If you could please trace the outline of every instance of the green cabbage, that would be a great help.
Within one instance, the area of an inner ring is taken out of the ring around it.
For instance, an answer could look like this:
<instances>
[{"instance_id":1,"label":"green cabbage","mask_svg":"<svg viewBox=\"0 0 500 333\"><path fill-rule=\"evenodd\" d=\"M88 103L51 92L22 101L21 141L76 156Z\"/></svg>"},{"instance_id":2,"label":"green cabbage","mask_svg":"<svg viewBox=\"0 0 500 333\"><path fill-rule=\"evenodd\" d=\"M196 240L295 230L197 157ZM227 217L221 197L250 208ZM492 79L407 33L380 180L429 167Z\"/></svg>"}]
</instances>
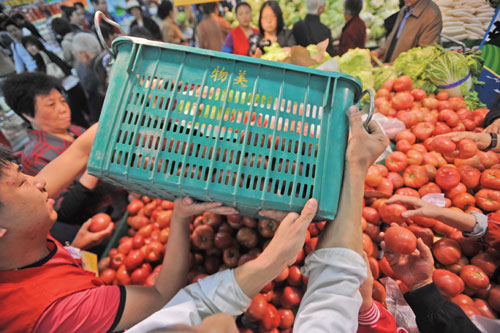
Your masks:
<instances>
[{"instance_id":1,"label":"green cabbage","mask_svg":"<svg viewBox=\"0 0 500 333\"><path fill-rule=\"evenodd\" d=\"M363 89L374 89L375 79L373 73L373 68L371 62L370 51L367 49L363 49L355 48L357 49L352 49L347 52L340 57L336 56L339 69L340 71L358 78L361 82L363 86Z\"/></svg>"},{"instance_id":2,"label":"green cabbage","mask_svg":"<svg viewBox=\"0 0 500 333\"><path fill-rule=\"evenodd\" d=\"M427 66L423 77L429 80L433 84L439 88L439 86L446 86L457 82L465 78L469 75L469 78L459 85L455 87L442 89L449 92L451 96L464 96L471 90L472 84L472 80L470 77L469 67L465 56L457 52L444 52Z\"/></svg>"},{"instance_id":3,"label":"green cabbage","mask_svg":"<svg viewBox=\"0 0 500 333\"><path fill-rule=\"evenodd\" d=\"M395 60L393 64L395 68L399 75L408 75L414 81L418 80L420 76L426 69L429 64L433 62L439 55L443 53L443 49L439 46L435 45L430 45L432 46L428 46L413 48L406 52L401 53Z\"/></svg>"},{"instance_id":4,"label":"green cabbage","mask_svg":"<svg viewBox=\"0 0 500 333\"><path fill-rule=\"evenodd\" d=\"M397 79L397 74L393 66L385 66L383 67L377 67L373 69L374 79L375 79L374 84L375 89L377 90L381 88L382 88L384 82L390 79L394 79L393 80Z\"/></svg>"},{"instance_id":5,"label":"green cabbage","mask_svg":"<svg viewBox=\"0 0 500 333\"><path fill-rule=\"evenodd\" d=\"M280 46L278 43L273 43L269 46L263 48L265 53L261 56L261 59L276 61L283 61L288 55Z\"/></svg>"}]
</instances>

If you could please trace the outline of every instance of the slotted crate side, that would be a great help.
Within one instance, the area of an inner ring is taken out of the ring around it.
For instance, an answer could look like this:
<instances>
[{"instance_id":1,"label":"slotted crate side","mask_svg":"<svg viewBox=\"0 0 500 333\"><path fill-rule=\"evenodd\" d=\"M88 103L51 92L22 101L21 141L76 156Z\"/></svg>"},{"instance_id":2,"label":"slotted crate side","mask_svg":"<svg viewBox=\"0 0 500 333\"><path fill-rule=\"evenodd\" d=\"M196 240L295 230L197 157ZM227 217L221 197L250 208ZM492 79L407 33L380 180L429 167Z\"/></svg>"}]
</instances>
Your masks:
<instances>
[{"instance_id":1,"label":"slotted crate side","mask_svg":"<svg viewBox=\"0 0 500 333\"><path fill-rule=\"evenodd\" d=\"M324 218L334 218L342 177L347 132L346 109L354 98L353 83L346 79L300 73L257 63L250 63L155 47L127 44L121 47L112 76L88 170L103 179L143 194L170 199L175 196L188 194L202 200L217 200L238 207L243 213L253 214L261 207L299 211L309 197L321 198L318 216ZM123 96L118 101L111 96ZM129 75L125 68L133 68Z\"/></svg>"}]
</instances>

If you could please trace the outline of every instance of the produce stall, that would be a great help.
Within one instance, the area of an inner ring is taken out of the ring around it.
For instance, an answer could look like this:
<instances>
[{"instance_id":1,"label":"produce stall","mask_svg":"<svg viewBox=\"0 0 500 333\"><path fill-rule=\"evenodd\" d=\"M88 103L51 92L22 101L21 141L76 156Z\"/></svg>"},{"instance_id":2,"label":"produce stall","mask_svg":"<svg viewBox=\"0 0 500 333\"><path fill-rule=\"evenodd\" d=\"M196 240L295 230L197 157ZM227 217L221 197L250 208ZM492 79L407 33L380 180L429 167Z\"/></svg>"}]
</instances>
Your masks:
<instances>
[{"instance_id":1,"label":"produce stall","mask_svg":"<svg viewBox=\"0 0 500 333\"><path fill-rule=\"evenodd\" d=\"M464 237L461 232L436 218L418 217L405 218L401 215L412 208L400 203L385 203L394 194L425 199L442 207L448 207L460 212L492 214L500 213L500 184L496 181L499 177L500 155L491 151L483 152L471 141L434 140L438 135L460 131L482 132L484 118L489 112L478 99L473 87L482 70L483 61L478 53L458 54L436 45L412 50L400 55L393 65L373 66L367 50L351 50L342 57L323 61L336 61L340 71L357 77L364 87L376 90L376 117L385 123L384 128L391 139L392 151L387 152L381 162L370 167L365 183L365 194L362 223L363 243L374 279L373 298L394 311L394 298L408 291L407 286L396 278L383 254L382 241L393 250L408 254L415 249L416 237L421 238L433 251L435 270L431 277L442 294L462 308L464 312L476 322L483 317L496 321L500 312L500 252L478 240ZM115 238L107 256L99 264L101 277L109 284L153 285L158 275L168 237L173 205L170 201L137 195L129 204L127 216L119 222L120 239ZM187 284L224 269L237 267L259 255L276 231L279 222L266 219L231 215L227 217L206 213L192 219L190 226L191 238L190 268ZM242 332L290 332L299 303L307 287L308 278L300 273L305 257L313 251L326 221L312 223L309 227L304 245L294 264L288 267L253 299L249 309L236 320ZM294 57L273 46L267 56L287 62ZM413 320L397 323L407 328L416 327ZM318 49L308 47L310 55L317 55Z\"/></svg>"}]
</instances>

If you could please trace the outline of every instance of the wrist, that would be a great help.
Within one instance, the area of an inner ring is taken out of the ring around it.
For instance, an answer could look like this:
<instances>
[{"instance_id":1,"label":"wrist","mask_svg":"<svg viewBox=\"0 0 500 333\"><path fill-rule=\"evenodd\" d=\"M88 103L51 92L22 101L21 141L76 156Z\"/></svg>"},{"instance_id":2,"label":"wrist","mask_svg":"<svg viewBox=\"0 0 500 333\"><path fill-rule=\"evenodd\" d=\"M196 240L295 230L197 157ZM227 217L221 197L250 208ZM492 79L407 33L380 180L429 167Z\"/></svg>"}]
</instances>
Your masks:
<instances>
[{"instance_id":1,"label":"wrist","mask_svg":"<svg viewBox=\"0 0 500 333\"><path fill-rule=\"evenodd\" d=\"M415 283L412 285L408 285L408 289L409 291L413 291L423 287L427 285L432 283L433 281L431 277L429 277L429 278L422 281L419 281Z\"/></svg>"},{"instance_id":2,"label":"wrist","mask_svg":"<svg viewBox=\"0 0 500 333\"><path fill-rule=\"evenodd\" d=\"M361 314L365 312L370 309L373 305L373 300L370 296L370 298L366 300L363 300L363 302L359 310L359 314Z\"/></svg>"},{"instance_id":3,"label":"wrist","mask_svg":"<svg viewBox=\"0 0 500 333\"><path fill-rule=\"evenodd\" d=\"M483 150L490 146L491 142L491 135L490 137L489 133L476 133L477 137L477 140L475 140L477 145L478 149Z\"/></svg>"}]
</instances>

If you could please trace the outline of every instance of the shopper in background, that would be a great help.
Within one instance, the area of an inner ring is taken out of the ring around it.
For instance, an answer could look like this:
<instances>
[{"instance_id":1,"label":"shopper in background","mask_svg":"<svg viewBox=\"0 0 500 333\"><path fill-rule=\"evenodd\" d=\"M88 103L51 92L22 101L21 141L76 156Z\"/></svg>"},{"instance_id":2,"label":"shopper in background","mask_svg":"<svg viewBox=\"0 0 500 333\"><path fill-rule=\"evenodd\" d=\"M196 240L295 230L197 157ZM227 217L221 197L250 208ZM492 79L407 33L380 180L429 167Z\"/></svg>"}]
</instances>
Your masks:
<instances>
[{"instance_id":1,"label":"shopper in background","mask_svg":"<svg viewBox=\"0 0 500 333\"><path fill-rule=\"evenodd\" d=\"M37 28L30 22L26 20L24 16L20 13L17 13L13 15L12 14L11 18L18 26L22 28L26 28L31 34L43 40L44 40Z\"/></svg>"},{"instance_id":2,"label":"shopper in background","mask_svg":"<svg viewBox=\"0 0 500 333\"><path fill-rule=\"evenodd\" d=\"M88 18L89 13L86 11L84 5L80 2L75 2L73 6L76 8L79 13L79 15L82 15L83 17L83 21L82 26L83 30L89 30L90 26L90 25L87 18Z\"/></svg>"},{"instance_id":3,"label":"shopper in background","mask_svg":"<svg viewBox=\"0 0 500 333\"><path fill-rule=\"evenodd\" d=\"M21 42L23 37L22 27L18 26L13 20L8 20L3 23L3 27L9 34L12 37L13 41L10 46L12 53L17 73L21 73L25 71L32 72L36 70L37 66L35 61L29 53L24 47ZM53 50L42 40L40 40L47 50Z\"/></svg>"},{"instance_id":4,"label":"shopper in background","mask_svg":"<svg viewBox=\"0 0 500 333\"><path fill-rule=\"evenodd\" d=\"M43 73L24 73L7 78L3 87L5 99L10 108L29 123L31 127L28 132L28 142L25 146L21 156L21 164L25 173L33 176L37 174L49 163L71 147L74 142L86 130L71 123L71 111L63 95L64 91L57 80ZM124 212L128 203L126 191L100 181L83 170L77 180L66 184L64 190L55 196L56 202L55 207L59 216L59 221L78 226L75 231L88 219L100 212L104 212L110 215L113 220L118 220ZM65 235L65 240L71 241L76 234ZM71 168L73 164L68 164L66 168Z\"/></svg>"},{"instance_id":5,"label":"shopper in background","mask_svg":"<svg viewBox=\"0 0 500 333\"><path fill-rule=\"evenodd\" d=\"M389 36L379 49L371 52L372 56L380 58L384 63L392 63L399 54L415 47L430 45L438 42L442 29L442 17L439 7L431 0L405 0L405 5L399 14L394 27Z\"/></svg>"},{"instance_id":6,"label":"shopper in background","mask_svg":"<svg viewBox=\"0 0 500 333\"><path fill-rule=\"evenodd\" d=\"M399 0L399 11L391 15L384 20L384 26L386 31L385 36L387 38L393 29L396 22L398 16L401 11L401 10L405 5L405 0Z\"/></svg>"},{"instance_id":7,"label":"shopper in background","mask_svg":"<svg viewBox=\"0 0 500 333\"><path fill-rule=\"evenodd\" d=\"M252 19L252 12L251 8L249 4L245 2L241 2L236 5L235 11L237 19L239 24L236 28L232 29L226 37L222 50L224 52L236 54L241 55L248 55L250 46L248 39L251 35L259 33L259 30L250 26Z\"/></svg>"},{"instance_id":8,"label":"shopper in background","mask_svg":"<svg viewBox=\"0 0 500 333\"><path fill-rule=\"evenodd\" d=\"M101 111L105 96L99 86L105 83L99 81L94 70L97 58L102 52L99 42L93 34L85 33L80 33L73 36L72 47L73 53L82 66L78 66L78 74L81 83L86 93L89 104L89 121L92 124L98 121Z\"/></svg>"},{"instance_id":9,"label":"shopper in background","mask_svg":"<svg viewBox=\"0 0 500 333\"><path fill-rule=\"evenodd\" d=\"M158 26L160 26L161 20L158 15L159 4L155 1L149 1L148 5L147 3L147 8L149 16L153 19ZM169 2L171 1L169 0L168 0Z\"/></svg>"},{"instance_id":10,"label":"shopper in background","mask_svg":"<svg viewBox=\"0 0 500 333\"><path fill-rule=\"evenodd\" d=\"M77 69L78 65L77 60L73 54L72 49L72 41L74 34L71 27L70 23L66 20L62 18L54 18L51 23L51 27L55 34L57 34L62 39L60 43L63 54L63 58L65 62L73 68Z\"/></svg>"},{"instance_id":11,"label":"shopper in background","mask_svg":"<svg viewBox=\"0 0 500 333\"><path fill-rule=\"evenodd\" d=\"M158 10L158 16L161 20L160 24L160 28L162 36L162 39L164 42L176 44L181 44L188 45L183 39L183 35L180 29L177 25L175 21L175 14L176 12L172 3L172 2L165 0L160 3Z\"/></svg>"},{"instance_id":12,"label":"shopper in background","mask_svg":"<svg viewBox=\"0 0 500 333\"><path fill-rule=\"evenodd\" d=\"M225 38L227 34L231 30L222 26L219 20L219 12L218 8L219 4L215 2L213 3L207 3L200 5L200 7L204 15L203 20L199 23L198 28L198 45L200 48L212 50L217 51L221 51Z\"/></svg>"},{"instance_id":13,"label":"shopper in background","mask_svg":"<svg viewBox=\"0 0 500 333\"><path fill-rule=\"evenodd\" d=\"M417 242L417 249L410 255L397 254L390 251L382 241L381 245L385 256L394 273L395 277L400 280L407 286L409 291L403 296L415 314L418 329L422 332L478 333L480 332L458 305L449 300L445 299L432 279L432 273L434 269L434 262L431 250L425 244L420 237Z\"/></svg>"},{"instance_id":14,"label":"shopper in background","mask_svg":"<svg viewBox=\"0 0 500 333\"><path fill-rule=\"evenodd\" d=\"M342 30L339 43L339 50L338 55L342 55L350 49L357 48L364 48L366 40L366 26L363 20L359 16L363 5L362 0L346 0L344 6L344 15L346 22Z\"/></svg>"},{"instance_id":15,"label":"shopper in background","mask_svg":"<svg viewBox=\"0 0 500 333\"><path fill-rule=\"evenodd\" d=\"M307 0L307 14L305 18L295 23L292 30L293 34L298 45L305 47L311 44L318 44L328 38L329 42L326 50L332 57L334 54L333 42L330 29L320 22L320 16L325 10L326 0Z\"/></svg>"},{"instance_id":16,"label":"shopper in background","mask_svg":"<svg viewBox=\"0 0 500 333\"><path fill-rule=\"evenodd\" d=\"M87 102L85 93L77 77L73 75L71 67L67 64L55 54L45 49L40 40L33 36L25 36L22 40L23 45L35 60L37 67L37 71L41 72L61 80L61 83L68 96L68 102L71 112L71 119L73 124L82 127L87 128L89 125L87 120L88 114Z\"/></svg>"},{"instance_id":17,"label":"shopper in background","mask_svg":"<svg viewBox=\"0 0 500 333\"><path fill-rule=\"evenodd\" d=\"M278 43L282 47L287 47L294 46L296 43L295 38L292 31L284 28L284 22L281 9L277 1L272 0L264 2L261 8L259 16L259 28L262 39L268 40L272 43Z\"/></svg>"},{"instance_id":18,"label":"shopper in background","mask_svg":"<svg viewBox=\"0 0 500 333\"><path fill-rule=\"evenodd\" d=\"M75 33L83 32L83 25L85 18L83 13L76 8L78 7L70 6L72 7L65 6L61 6L61 9L64 14L64 18L70 23L72 30Z\"/></svg>"},{"instance_id":19,"label":"shopper in background","mask_svg":"<svg viewBox=\"0 0 500 333\"><path fill-rule=\"evenodd\" d=\"M154 40L162 40L162 36L160 30L158 26L154 21L154 20L149 17L144 16L140 4L135 0L128 1L126 9L128 13L134 16L134 20L130 26L131 29L136 26L147 29L152 36L153 36Z\"/></svg>"}]
</instances>

